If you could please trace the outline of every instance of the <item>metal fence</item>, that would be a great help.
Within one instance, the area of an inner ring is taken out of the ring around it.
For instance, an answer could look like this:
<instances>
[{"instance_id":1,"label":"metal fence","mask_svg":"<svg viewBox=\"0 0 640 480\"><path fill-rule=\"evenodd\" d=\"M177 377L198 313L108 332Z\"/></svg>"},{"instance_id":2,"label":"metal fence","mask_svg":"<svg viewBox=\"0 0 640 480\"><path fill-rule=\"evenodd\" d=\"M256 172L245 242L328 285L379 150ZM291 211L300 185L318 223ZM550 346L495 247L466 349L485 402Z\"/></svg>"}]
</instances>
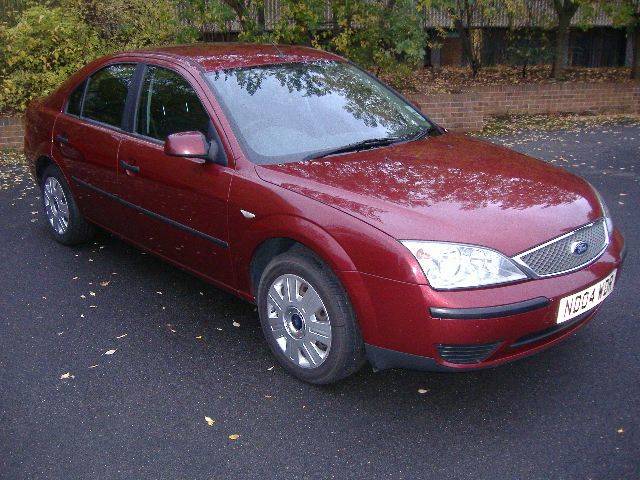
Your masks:
<instances>
[{"instance_id":1,"label":"metal fence","mask_svg":"<svg viewBox=\"0 0 640 480\"><path fill-rule=\"evenodd\" d=\"M471 28L496 27L530 27L547 28L554 24L555 16L551 0L526 0L527 20L524 19L525 15L514 17L503 9L491 9L490 13L474 12ZM584 10L579 10L571 22L575 25L606 26L611 26L612 22L602 7L598 7L593 15L587 16ZM424 13L424 28L452 28L452 19L445 11L430 9ZM8 22L28 4L28 0L0 0L0 22ZM280 17L281 5L280 0L264 0L265 28L271 30ZM234 33L240 31L240 23L233 20L221 25L206 25L204 31L230 32ZM327 24L331 23L331 7L328 0L325 12ZM179 8L187 4L190 0L177 0ZM615 3L621 0L610 0Z\"/></svg>"}]
</instances>

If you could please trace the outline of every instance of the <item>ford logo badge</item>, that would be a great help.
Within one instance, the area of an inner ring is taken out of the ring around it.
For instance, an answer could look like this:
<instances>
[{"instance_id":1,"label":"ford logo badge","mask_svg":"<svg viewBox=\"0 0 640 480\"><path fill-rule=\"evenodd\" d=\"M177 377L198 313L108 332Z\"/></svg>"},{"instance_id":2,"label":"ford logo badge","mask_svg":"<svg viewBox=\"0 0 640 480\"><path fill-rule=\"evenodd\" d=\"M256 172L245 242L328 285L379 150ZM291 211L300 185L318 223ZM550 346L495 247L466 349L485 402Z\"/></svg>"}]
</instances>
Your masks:
<instances>
[{"instance_id":1,"label":"ford logo badge","mask_svg":"<svg viewBox=\"0 0 640 480\"><path fill-rule=\"evenodd\" d=\"M589 244L587 242L583 241L577 241L572 243L570 248L572 253L575 255L581 255L585 253L586 253L589 248Z\"/></svg>"}]
</instances>

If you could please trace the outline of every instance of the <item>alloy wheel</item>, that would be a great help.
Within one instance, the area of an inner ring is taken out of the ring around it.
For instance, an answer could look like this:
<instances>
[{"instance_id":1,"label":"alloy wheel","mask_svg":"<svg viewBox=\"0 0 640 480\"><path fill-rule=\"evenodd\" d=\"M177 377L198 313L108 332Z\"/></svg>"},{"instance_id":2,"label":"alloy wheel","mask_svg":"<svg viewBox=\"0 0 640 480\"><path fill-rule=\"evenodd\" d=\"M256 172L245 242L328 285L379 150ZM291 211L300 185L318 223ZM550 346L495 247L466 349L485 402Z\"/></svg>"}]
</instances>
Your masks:
<instances>
[{"instance_id":1,"label":"alloy wheel","mask_svg":"<svg viewBox=\"0 0 640 480\"><path fill-rule=\"evenodd\" d=\"M331 325L328 313L322 300L315 288L306 280L296 275L286 274L278 277L273 281L268 291L267 306L267 315L271 332L281 350L290 361L302 368L317 368L324 362L329 353L331 345Z\"/></svg>"},{"instance_id":2,"label":"alloy wheel","mask_svg":"<svg viewBox=\"0 0 640 480\"><path fill-rule=\"evenodd\" d=\"M69 206L63 189L59 181L55 177L51 176L45 180L43 191L44 191L44 203L46 216L51 226L57 234L62 235L66 232L69 224Z\"/></svg>"}]
</instances>

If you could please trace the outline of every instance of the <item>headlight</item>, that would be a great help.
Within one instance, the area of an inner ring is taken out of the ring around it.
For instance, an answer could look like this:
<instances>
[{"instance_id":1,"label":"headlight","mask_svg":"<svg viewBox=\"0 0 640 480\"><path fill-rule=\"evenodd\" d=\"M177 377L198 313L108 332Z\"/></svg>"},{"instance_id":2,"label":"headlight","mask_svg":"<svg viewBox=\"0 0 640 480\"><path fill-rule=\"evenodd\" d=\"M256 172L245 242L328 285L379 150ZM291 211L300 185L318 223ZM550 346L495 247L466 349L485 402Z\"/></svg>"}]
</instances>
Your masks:
<instances>
[{"instance_id":1,"label":"headlight","mask_svg":"<svg viewBox=\"0 0 640 480\"><path fill-rule=\"evenodd\" d=\"M591 187L595 194L600 204L606 224L609 235L613 234L613 225L609 209L601 195L596 188L591 185Z\"/></svg>"},{"instance_id":2,"label":"headlight","mask_svg":"<svg viewBox=\"0 0 640 480\"><path fill-rule=\"evenodd\" d=\"M418 261L431 286L435 289L447 289L475 287L510 282L527 278L525 274L507 257L491 249L468 245L451 243L409 240L404 240L400 242L407 247Z\"/></svg>"}]
</instances>

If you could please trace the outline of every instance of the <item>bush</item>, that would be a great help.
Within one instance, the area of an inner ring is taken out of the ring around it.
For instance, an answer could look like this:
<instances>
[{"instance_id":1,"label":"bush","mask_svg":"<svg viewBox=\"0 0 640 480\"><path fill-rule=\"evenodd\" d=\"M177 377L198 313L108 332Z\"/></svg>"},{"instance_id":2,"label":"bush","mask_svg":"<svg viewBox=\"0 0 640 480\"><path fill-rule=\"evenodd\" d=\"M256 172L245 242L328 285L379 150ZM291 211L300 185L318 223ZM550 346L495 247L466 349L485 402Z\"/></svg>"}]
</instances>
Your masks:
<instances>
[{"instance_id":1,"label":"bush","mask_svg":"<svg viewBox=\"0 0 640 480\"><path fill-rule=\"evenodd\" d=\"M86 25L96 32L105 46L107 52L140 48L149 46L191 42L197 39L198 31L180 21L180 14L174 0L62 0L65 7L78 13Z\"/></svg>"},{"instance_id":2,"label":"bush","mask_svg":"<svg viewBox=\"0 0 640 480\"><path fill-rule=\"evenodd\" d=\"M88 61L100 55L101 49L99 37L74 12L61 8L50 8L43 6L34 6L24 11L16 25L10 28L0 26L0 111L22 111L31 99L47 94Z\"/></svg>"},{"instance_id":3,"label":"bush","mask_svg":"<svg viewBox=\"0 0 640 480\"><path fill-rule=\"evenodd\" d=\"M413 0L354 0L347 2L343 0L333 0L328 3L331 10L331 20L327 22L326 14L327 0L280 0L280 17L271 33L243 31L239 37L247 40L262 41L266 40L289 44L302 44L335 52L346 57L378 74L392 74L396 84L402 83L402 79L422 63L425 54L426 36L419 13Z\"/></svg>"},{"instance_id":4,"label":"bush","mask_svg":"<svg viewBox=\"0 0 640 480\"><path fill-rule=\"evenodd\" d=\"M57 3L61 6L36 5L24 10L13 27L0 26L0 112L15 112L24 110L31 99L48 94L73 73L90 61L100 56L116 51L163 44L187 42L196 40L197 30L180 22L176 5L170 0L63 0Z\"/></svg>"}]
</instances>

